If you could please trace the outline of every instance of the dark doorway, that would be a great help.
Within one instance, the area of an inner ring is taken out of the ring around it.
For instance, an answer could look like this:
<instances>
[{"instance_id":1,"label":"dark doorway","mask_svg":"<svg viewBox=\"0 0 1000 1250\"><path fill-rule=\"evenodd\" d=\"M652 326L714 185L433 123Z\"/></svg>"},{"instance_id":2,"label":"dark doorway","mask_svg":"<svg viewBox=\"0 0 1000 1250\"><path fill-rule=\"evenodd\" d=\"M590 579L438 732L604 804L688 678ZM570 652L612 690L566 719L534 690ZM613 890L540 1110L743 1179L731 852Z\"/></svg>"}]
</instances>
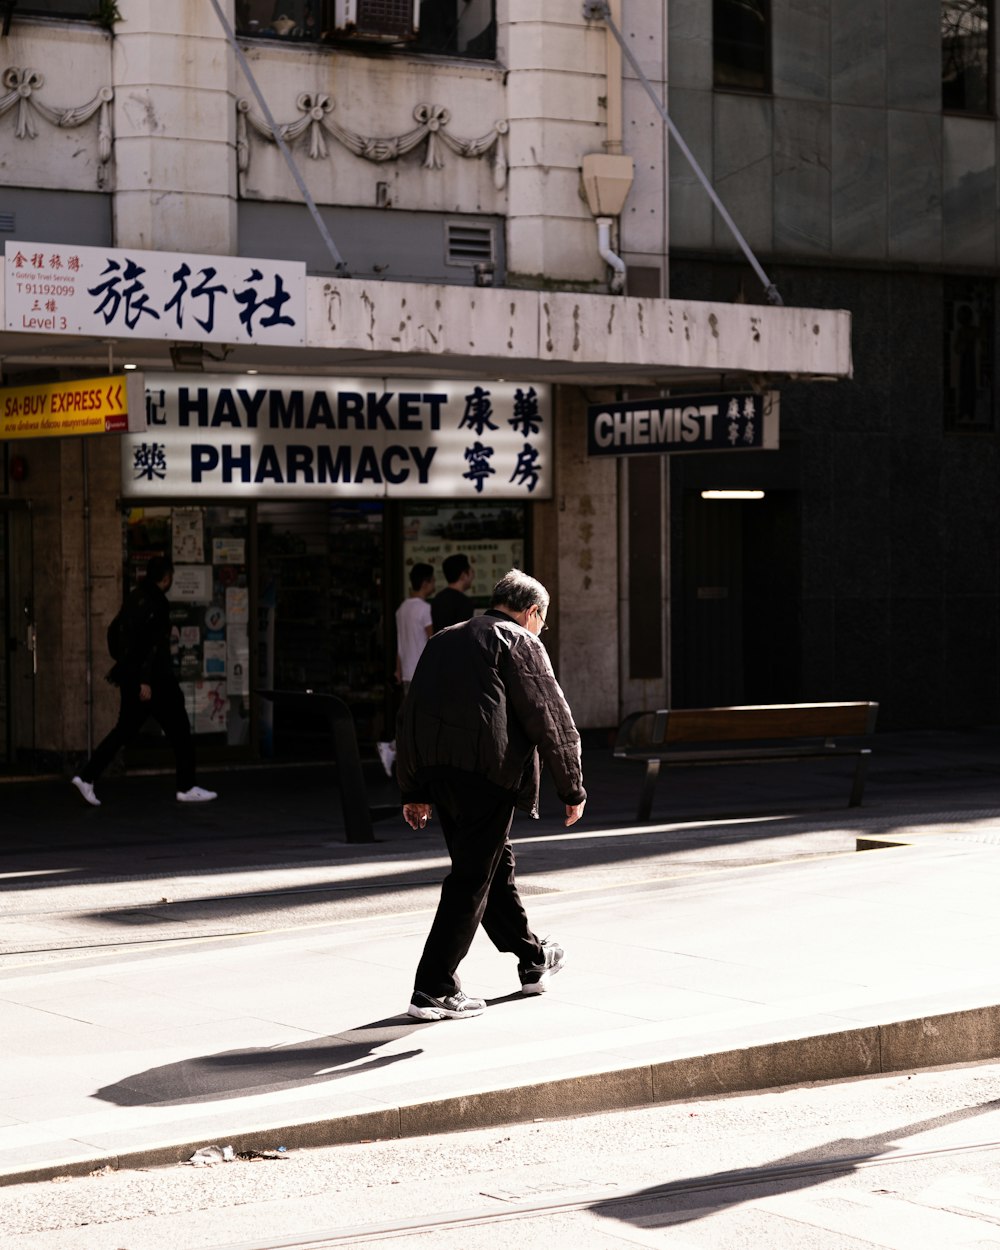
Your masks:
<instances>
[{"instance_id":1,"label":"dark doorway","mask_svg":"<svg viewBox=\"0 0 1000 1250\"><path fill-rule=\"evenodd\" d=\"M372 742L385 734L389 718L385 633L384 554L384 504L380 501L261 502L257 507L258 593L258 688L337 695L350 706L360 740ZM326 714L320 707L311 719L301 708L261 708L261 755L282 758L323 758L330 751Z\"/></svg>"},{"instance_id":2,"label":"dark doorway","mask_svg":"<svg viewBox=\"0 0 1000 1250\"><path fill-rule=\"evenodd\" d=\"M798 701L800 654L799 508L795 491L770 491L756 500L705 500L697 490L684 492L679 572L675 585L673 653L673 705L681 707L711 706Z\"/></svg>"},{"instance_id":3,"label":"dark doorway","mask_svg":"<svg viewBox=\"0 0 1000 1250\"><path fill-rule=\"evenodd\" d=\"M31 542L31 517L27 508L0 505L0 767L22 766L34 756L34 733L35 626L33 600Z\"/></svg>"}]
</instances>

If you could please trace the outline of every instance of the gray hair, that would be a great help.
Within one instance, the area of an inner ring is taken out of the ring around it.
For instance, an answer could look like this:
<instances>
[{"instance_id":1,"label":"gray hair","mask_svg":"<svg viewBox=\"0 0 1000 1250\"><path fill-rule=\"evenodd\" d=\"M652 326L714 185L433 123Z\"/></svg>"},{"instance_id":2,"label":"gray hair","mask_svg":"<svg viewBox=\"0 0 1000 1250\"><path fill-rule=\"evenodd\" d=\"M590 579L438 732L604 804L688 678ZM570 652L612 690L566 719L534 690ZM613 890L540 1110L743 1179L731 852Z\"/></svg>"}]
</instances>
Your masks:
<instances>
[{"instance_id":1,"label":"gray hair","mask_svg":"<svg viewBox=\"0 0 1000 1250\"><path fill-rule=\"evenodd\" d=\"M496 584L493 590L490 607L507 607L514 612L522 612L537 604L543 615L547 613L550 600L549 593L540 582L515 568L506 573Z\"/></svg>"}]
</instances>

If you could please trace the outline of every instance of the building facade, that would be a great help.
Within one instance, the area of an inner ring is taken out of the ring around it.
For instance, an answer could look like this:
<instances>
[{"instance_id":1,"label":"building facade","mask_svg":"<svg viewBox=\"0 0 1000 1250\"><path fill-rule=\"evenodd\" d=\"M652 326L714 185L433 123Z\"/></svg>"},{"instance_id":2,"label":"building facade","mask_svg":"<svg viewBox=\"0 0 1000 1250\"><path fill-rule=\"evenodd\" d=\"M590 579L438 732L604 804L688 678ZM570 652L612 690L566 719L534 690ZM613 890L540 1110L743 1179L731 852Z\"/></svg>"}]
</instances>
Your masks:
<instances>
[{"instance_id":1,"label":"building facade","mask_svg":"<svg viewBox=\"0 0 1000 1250\"><path fill-rule=\"evenodd\" d=\"M574 0L281 3L127 0L103 6L58 0L16 6L2 38L0 239L4 242L0 520L3 634L0 763L9 770L69 766L103 734L115 714L104 629L151 554L173 555L176 662L203 751L228 759L296 755L305 725L284 721L260 692L274 688L336 692L348 701L366 742L392 730L393 613L412 563L460 551L472 555L480 603L498 572L518 563L553 589L552 658L582 727L604 730L632 709L713 694L686 657L707 634L696 605L740 604L740 625L716 636L718 668L732 651L771 657L772 684L751 664L722 694L785 697L877 697L858 673L828 674L787 658L802 595L782 579L804 574L805 531L817 522L803 501L767 503L740 587L693 562L686 496L699 473L727 478L766 464L779 495L807 491L789 468L815 453L797 431L845 425L837 399L851 373L851 319L819 279L784 307L768 304L753 272L695 234L713 214L672 171L664 123L607 23ZM656 96L668 98L668 49L686 35L685 7L619 2L607 10ZM611 445L588 443L596 411L604 413ZM780 580L766 558L775 543L783 550ZM749 548L750 522L726 540Z\"/></svg>"},{"instance_id":2,"label":"building facade","mask_svg":"<svg viewBox=\"0 0 1000 1250\"><path fill-rule=\"evenodd\" d=\"M728 514L701 506L699 488L716 482L719 464L676 458L673 467L674 696L683 703L754 701L761 697L876 697L884 727L929 728L996 723L999 714L1000 519L993 505L1000 469L995 375L998 202L995 79L998 16L994 4L948 0L819 0L815 3L670 0L669 97L671 114L788 302L847 308L853 317L854 377L832 388L782 386L782 450L731 468L724 481L769 490L762 511L750 503ZM671 165L670 293L676 298L743 299L746 277L718 218L698 210L700 189L676 158ZM783 649L770 652L760 631L762 596L772 604ZM698 598L700 586L743 584L743 600Z\"/></svg>"}]
</instances>

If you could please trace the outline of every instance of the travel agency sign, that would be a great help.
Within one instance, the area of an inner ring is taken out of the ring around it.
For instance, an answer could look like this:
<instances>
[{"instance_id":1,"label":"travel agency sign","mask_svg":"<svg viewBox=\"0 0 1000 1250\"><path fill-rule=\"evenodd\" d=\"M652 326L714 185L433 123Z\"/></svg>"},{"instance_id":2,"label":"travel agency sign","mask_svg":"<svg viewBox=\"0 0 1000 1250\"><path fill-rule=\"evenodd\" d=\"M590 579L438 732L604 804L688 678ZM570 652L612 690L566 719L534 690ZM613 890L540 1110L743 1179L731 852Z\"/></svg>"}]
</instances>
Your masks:
<instances>
[{"instance_id":1,"label":"travel agency sign","mask_svg":"<svg viewBox=\"0 0 1000 1250\"><path fill-rule=\"evenodd\" d=\"M146 429L123 439L122 490L127 499L211 497L278 498L402 498L535 499L552 497L551 392L545 384L245 375L169 374L146 376Z\"/></svg>"},{"instance_id":2,"label":"travel agency sign","mask_svg":"<svg viewBox=\"0 0 1000 1250\"><path fill-rule=\"evenodd\" d=\"M4 268L5 329L16 332L94 336L124 340L149 339L245 344L303 346L306 332L306 267L304 263L223 256L19 242L5 243Z\"/></svg>"}]
</instances>

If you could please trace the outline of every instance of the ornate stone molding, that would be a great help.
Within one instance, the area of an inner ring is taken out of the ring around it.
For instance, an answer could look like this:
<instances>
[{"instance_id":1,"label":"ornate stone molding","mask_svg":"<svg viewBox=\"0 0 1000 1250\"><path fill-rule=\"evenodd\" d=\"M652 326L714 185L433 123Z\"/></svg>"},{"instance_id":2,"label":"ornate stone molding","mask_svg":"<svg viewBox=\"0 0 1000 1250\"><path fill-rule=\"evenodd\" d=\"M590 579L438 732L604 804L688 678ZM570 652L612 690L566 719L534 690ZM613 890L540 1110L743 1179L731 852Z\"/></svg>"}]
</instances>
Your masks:
<instances>
[{"instance_id":1,"label":"ornate stone molding","mask_svg":"<svg viewBox=\"0 0 1000 1250\"><path fill-rule=\"evenodd\" d=\"M335 139L355 155L376 163L397 160L426 143L423 168L434 170L443 169L442 145L460 157L474 159L493 153L493 180L498 191L505 188L508 168L504 140L509 128L507 121L497 121L488 133L477 139L461 139L451 134L447 128L451 120L451 112L442 105L417 104L412 113L417 126L396 137L368 137L346 129L333 120L335 102L329 95L301 93L295 102L302 115L295 121L277 126L281 136L289 145L307 134L309 158L323 161L328 155L327 136ZM238 117L237 144L239 173L247 173L250 159L249 129L270 142L277 142L271 128L251 112L251 102L244 97L237 102Z\"/></svg>"},{"instance_id":2,"label":"ornate stone molding","mask_svg":"<svg viewBox=\"0 0 1000 1250\"><path fill-rule=\"evenodd\" d=\"M15 136L19 140L36 138L38 134L35 119L37 114L56 127L67 129L81 126L99 112L98 133L98 150L99 160L97 178L99 187L105 186L112 149L112 134L110 108L114 93L111 87L102 87L89 103L69 109L54 109L35 96L45 84L44 76L37 70L12 66L5 69L0 78L6 93L0 96L0 117L16 107Z\"/></svg>"}]
</instances>

